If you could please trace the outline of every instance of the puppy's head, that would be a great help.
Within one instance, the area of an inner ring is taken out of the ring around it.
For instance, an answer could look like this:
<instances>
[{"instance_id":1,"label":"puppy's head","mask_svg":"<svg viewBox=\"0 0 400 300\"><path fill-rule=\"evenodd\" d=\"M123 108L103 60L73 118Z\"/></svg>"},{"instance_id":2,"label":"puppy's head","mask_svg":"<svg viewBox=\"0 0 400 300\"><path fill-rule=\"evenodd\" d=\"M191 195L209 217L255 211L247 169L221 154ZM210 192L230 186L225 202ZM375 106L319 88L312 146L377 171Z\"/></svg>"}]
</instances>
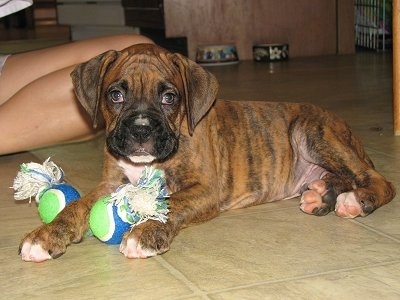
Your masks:
<instances>
[{"instance_id":1,"label":"puppy's head","mask_svg":"<svg viewBox=\"0 0 400 300\"><path fill-rule=\"evenodd\" d=\"M101 113L106 123L107 145L109 152L118 157L128 159L135 163L149 163L155 160L162 161L174 154L178 147L179 136L187 134L192 135L196 126L214 103L218 88L218 84L214 76L193 62L181 55L170 53L164 49L150 44L138 44L118 52L111 50L77 66L71 74L76 95L93 120L93 125L97 126Z\"/></svg>"}]
</instances>

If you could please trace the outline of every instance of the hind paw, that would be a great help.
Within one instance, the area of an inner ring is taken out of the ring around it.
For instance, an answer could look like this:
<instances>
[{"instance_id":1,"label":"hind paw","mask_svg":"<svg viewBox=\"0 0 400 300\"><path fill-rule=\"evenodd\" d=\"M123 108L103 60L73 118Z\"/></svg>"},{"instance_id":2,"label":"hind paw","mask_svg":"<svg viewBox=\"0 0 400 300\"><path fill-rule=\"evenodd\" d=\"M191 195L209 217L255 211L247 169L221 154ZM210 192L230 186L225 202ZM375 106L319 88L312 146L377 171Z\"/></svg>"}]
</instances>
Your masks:
<instances>
[{"instance_id":1,"label":"hind paw","mask_svg":"<svg viewBox=\"0 0 400 300\"><path fill-rule=\"evenodd\" d=\"M319 216L323 216L331 212L334 208L334 204L332 204L332 201L336 201L332 197L333 191L327 188L325 181L321 180L316 180L309 184L309 189L302 193L300 204L300 208L303 212L314 215Z\"/></svg>"},{"instance_id":2,"label":"hind paw","mask_svg":"<svg viewBox=\"0 0 400 300\"><path fill-rule=\"evenodd\" d=\"M357 199L354 191L343 193L337 196L337 199L333 190L328 188L324 180L316 180L309 185L307 190L301 195L300 208L304 213L320 216L325 215L334 210L337 216L345 218L353 218L366 215L373 210L369 208L373 205L365 202L361 204Z\"/></svg>"},{"instance_id":3,"label":"hind paw","mask_svg":"<svg viewBox=\"0 0 400 300\"><path fill-rule=\"evenodd\" d=\"M362 207L358 200L356 199L355 194L354 192L346 192L348 193L343 193L338 196L336 205L335 210L336 215L346 218L354 218L358 216L363 216L364 212Z\"/></svg>"}]
</instances>

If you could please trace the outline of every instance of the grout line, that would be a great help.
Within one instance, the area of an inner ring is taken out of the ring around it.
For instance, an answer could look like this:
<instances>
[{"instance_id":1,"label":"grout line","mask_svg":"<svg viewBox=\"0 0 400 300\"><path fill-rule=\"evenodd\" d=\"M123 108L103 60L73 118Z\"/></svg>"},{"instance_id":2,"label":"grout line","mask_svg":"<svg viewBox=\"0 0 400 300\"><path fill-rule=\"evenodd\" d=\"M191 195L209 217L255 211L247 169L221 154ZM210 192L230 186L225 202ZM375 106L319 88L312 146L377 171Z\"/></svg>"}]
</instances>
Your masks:
<instances>
[{"instance_id":1,"label":"grout line","mask_svg":"<svg viewBox=\"0 0 400 300\"><path fill-rule=\"evenodd\" d=\"M189 289L193 291L194 294L191 296L198 296L205 300L210 300L210 299L207 295L207 293L203 291L195 284L191 281L181 272L174 267L163 258L163 257L159 256L155 256L154 259L155 259L165 268L177 279L181 282L185 284ZM185 296L174 298L175 299L185 299L189 296Z\"/></svg>"},{"instance_id":2,"label":"grout line","mask_svg":"<svg viewBox=\"0 0 400 300\"><path fill-rule=\"evenodd\" d=\"M400 239L394 237L390 235L376 229L370 226L353 219L348 219L350 222L364 228L377 234L384 237L389 239L395 242L400 243Z\"/></svg>"},{"instance_id":3,"label":"grout line","mask_svg":"<svg viewBox=\"0 0 400 300\"><path fill-rule=\"evenodd\" d=\"M207 293L208 295L217 294L225 292L244 289L265 285L295 281L297 280L313 278L326 275L335 274L352 271L360 270L377 267L392 265L395 263L400 263L400 260L393 260L395 261L390 261L372 264L373 265L364 265L356 267L338 269L307 275L300 275L287 278L275 279L244 285L221 289L211 291Z\"/></svg>"}]
</instances>

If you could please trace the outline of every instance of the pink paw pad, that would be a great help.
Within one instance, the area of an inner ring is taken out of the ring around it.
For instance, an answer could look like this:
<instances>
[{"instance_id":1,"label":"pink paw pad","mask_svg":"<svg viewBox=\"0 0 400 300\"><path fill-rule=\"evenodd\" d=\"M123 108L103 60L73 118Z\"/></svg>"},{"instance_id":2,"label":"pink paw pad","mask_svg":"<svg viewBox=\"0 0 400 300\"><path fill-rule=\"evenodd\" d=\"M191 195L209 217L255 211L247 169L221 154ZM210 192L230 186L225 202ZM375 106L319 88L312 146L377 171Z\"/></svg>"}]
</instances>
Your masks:
<instances>
[{"instance_id":1,"label":"pink paw pad","mask_svg":"<svg viewBox=\"0 0 400 300\"><path fill-rule=\"evenodd\" d=\"M26 242L22 245L21 252L21 257L23 261L25 261L30 262L28 261L37 262L42 262L47 260L52 259L52 258L48 252L44 250L41 246L37 244L33 244Z\"/></svg>"},{"instance_id":2,"label":"pink paw pad","mask_svg":"<svg viewBox=\"0 0 400 300\"><path fill-rule=\"evenodd\" d=\"M363 212L362 208L360 204L356 198L354 192L350 192L346 193L343 193L338 196L336 205L335 210L336 215L345 218L354 218L363 214Z\"/></svg>"},{"instance_id":3,"label":"pink paw pad","mask_svg":"<svg viewBox=\"0 0 400 300\"><path fill-rule=\"evenodd\" d=\"M322 198L326 193L327 191L326 187L326 183L322 180L315 180L308 185L308 190L307 190L302 194L300 204L300 209L304 212L308 214L314 214L315 210L322 208L324 205Z\"/></svg>"},{"instance_id":4,"label":"pink paw pad","mask_svg":"<svg viewBox=\"0 0 400 300\"><path fill-rule=\"evenodd\" d=\"M157 255L158 254L154 251L143 249L142 248L140 244L133 238L128 238L120 244L120 248L119 249L122 254L124 254L125 257L130 258L146 258Z\"/></svg>"},{"instance_id":5,"label":"pink paw pad","mask_svg":"<svg viewBox=\"0 0 400 300\"><path fill-rule=\"evenodd\" d=\"M300 202L300 209L304 212L308 214L313 214L314 209L321 207L322 203L322 198L320 194L316 191L312 190L307 190L302 194Z\"/></svg>"}]
</instances>

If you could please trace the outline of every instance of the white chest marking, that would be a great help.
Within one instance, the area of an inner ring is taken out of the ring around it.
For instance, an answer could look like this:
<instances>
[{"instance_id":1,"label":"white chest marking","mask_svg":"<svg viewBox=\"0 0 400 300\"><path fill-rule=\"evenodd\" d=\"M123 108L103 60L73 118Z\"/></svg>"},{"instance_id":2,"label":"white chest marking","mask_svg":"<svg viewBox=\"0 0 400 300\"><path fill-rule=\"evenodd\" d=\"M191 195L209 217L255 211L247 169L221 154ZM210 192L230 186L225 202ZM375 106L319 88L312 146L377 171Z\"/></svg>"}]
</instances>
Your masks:
<instances>
[{"instance_id":1,"label":"white chest marking","mask_svg":"<svg viewBox=\"0 0 400 300\"><path fill-rule=\"evenodd\" d=\"M122 168L124 173L132 184L137 184L137 182L141 175L143 170L144 170L145 166L144 164L136 165L138 164L131 163L123 160L119 160L118 163L118 165Z\"/></svg>"}]
</instances>

